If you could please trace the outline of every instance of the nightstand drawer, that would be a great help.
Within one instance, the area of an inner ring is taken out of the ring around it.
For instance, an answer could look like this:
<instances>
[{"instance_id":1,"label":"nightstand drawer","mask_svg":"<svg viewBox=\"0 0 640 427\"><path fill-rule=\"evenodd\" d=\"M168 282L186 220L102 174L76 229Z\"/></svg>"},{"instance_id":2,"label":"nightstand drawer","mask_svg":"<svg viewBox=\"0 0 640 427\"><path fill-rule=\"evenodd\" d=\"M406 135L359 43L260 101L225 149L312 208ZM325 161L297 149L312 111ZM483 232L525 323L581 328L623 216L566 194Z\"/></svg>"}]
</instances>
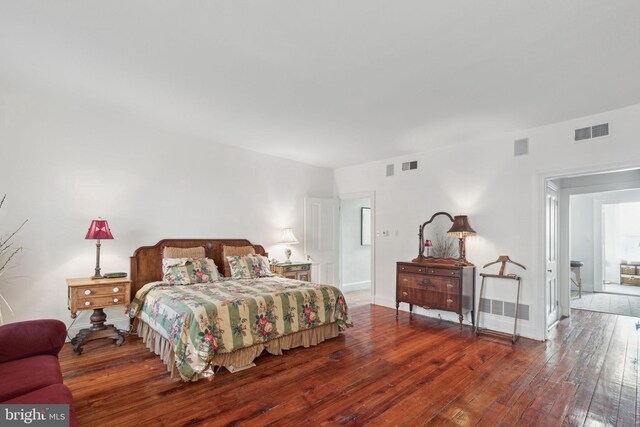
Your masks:
<instances>
[{"instance_id":1,"label":"nightstand drawer","mask_svg":"<svg viewBox=\"0 0 640 427\"><path fill-rule=\"evenodd\" d=\"M97 307L102 308L116 305L120 305L125 303L125 293L106 296L98 296L92 297L78 298L77 307L79 309L93 309Z\"/></svg>"},{"instance_id":2,"label":"nightstand drawer","mask_svg":"<svg viewBox=\"0 0 640 427\"><path fill-rule=\"evenodd\" d=\"M121 284L115 284L107 286L103 285L98 285L78 286L73 288L73 292L75 297L79 299L84 298L99 296L103 296L114 295L119 293L123 293L127 292L127 286L126 282Z\"/></svg>"},{"instance_id":3,"label":"nightstand drawer","mask_svg":"<svg viewBox=\"0 0 640 427\"><path fill-rule=\"evenodd\" d=\"M285 266L283 269L284 272L291 272L304 271L309 270L309 265L297 265L293 266Z\"/></svg>"}]
</instances>

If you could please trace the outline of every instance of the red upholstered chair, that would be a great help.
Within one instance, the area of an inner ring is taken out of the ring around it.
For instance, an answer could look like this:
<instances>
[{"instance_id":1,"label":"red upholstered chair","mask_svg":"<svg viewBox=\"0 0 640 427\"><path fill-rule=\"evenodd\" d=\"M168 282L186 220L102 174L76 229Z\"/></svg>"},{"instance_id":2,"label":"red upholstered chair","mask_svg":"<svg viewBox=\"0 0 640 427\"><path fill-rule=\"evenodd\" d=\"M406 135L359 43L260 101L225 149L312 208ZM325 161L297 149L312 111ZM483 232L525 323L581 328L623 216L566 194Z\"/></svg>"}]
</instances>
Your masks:
<instances>
[{"instance_id":1,"label":"red upholstered chair","mask_svg":"<svg viewBox=\"0 0 640 427\"><path fill-rule=\"evenodd\" d=\"M0 402L10 404L69 404L70 420L71 427L77 425L71 393L64 384L57 356L65 342L66 336L66 327L63 322L56 320L34 320L32 321L18 322L0 326Z\"/></svg>"}]
</instances>

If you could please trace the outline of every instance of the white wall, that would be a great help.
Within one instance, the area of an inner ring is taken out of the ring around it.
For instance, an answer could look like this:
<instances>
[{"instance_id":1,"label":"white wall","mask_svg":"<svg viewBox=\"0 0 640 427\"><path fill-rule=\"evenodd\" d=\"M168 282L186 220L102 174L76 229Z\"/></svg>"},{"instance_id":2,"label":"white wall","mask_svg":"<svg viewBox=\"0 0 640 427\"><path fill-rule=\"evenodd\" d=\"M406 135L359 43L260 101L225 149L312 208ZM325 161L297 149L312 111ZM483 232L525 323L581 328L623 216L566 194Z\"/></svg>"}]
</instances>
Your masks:
<instances>
[{"instance_id":1,"label":"white wall","mask_svg":"<svg viewBox=\"0 0 640 427\"><path fill-rule=\"evenodd\" d=\"M360 198L356 199L345 199L341 200L340 211L341 221L340 225L341 229L341 255L342 289L346 292L353 290L366 289L371 286L371 245L361 245L361 208L366 207L371 209L371 203L370 198Z\"/></svg>"},{"instance_id":2,"label":"white wall","mask_svg":"<svg viewBox=\"0 0 640 427\"><path fill-rule=\"evenodd\" d=\"M69 322L65 278L91 276L95 263L95 241L83 240L90 222L99 215L108 220L115 239L102 242L102 272L129 271L129 258L138 247L155 243L164 238L246 238L265 247L273 257L284 258L283 247L275 245L282 227L292 227L297 235L303 235L303 197L331 197L333 193L333 174L331 170L281 159L162 130L160 123L143 123L127 112L114 110L106 105L95 105L91 99L17 86L0 86L0 194L8 194L5 207L0 210L0 233L6 233L26 218L30 220L15 241L25 247L13 269L1 280L0 290L13 307L14 315L9 321L39 318L56 318ZM123 319L123 309L108 311L110 320ZM292 247L294 259L303 259L302 245ZM86 311L77 325L89 323Z\"/></svg>"},{"instance_id":3,"label":"white wall","mask_svg":"<svg viewBox=\"0 0 640 427\"><path fill-rule=\"evenodd\" d=\"M543 215L543 178L595 169L640 165L640 145L636 141L640 130L640 105L589 117L416 154L335 170L336 190L339 194L374 190L376 194L376 230L390 230L389 237L376 237L375 303L390 306L395 304L395 261L409 260L417 255L417 227L436 211L444 210L454 214L467 214L471 225L477 230L478 236L467 240L467 258L478 266L494 260L499 255L507 255L526 266L520 303L531 305L531 320L520 322L520 334L540 340L545 337L544 287L542 259ZM611 136L579 144L573 142L573 129L603 122L610 122ZM513 157L513 140L524 137L530 138L529 156ZM400 172L400 162L418 159L419 170ZM511 323L489 318L486 326L506 331ZM396 164L396 176L387 178L384 167L390 163ZM488 293L508 298L509 289L496 287ZM440 313L453 320L455 315Z\"/></svg>"}]
</instances>

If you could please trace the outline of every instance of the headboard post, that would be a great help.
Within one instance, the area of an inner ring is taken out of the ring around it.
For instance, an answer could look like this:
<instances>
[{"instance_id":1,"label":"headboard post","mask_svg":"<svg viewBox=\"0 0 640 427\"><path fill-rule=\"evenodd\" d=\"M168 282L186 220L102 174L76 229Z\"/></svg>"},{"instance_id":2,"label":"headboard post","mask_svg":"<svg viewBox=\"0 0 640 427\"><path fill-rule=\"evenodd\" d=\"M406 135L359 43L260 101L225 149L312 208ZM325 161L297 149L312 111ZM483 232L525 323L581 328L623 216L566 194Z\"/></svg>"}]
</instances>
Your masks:
<instances>
[{"instance_id":1,"label":"headboard post","mask_svg":"<svg viewBox=\"0 0 640 427\"><path fill-rule=\"evenodd\" d=\"M213 259L220 273L224 275L224 266L222 254L222 248L224 245L231 246L253 246L257 254L267 256L267 254L261 245L253 245L249 240L243 239L164 239L152 246L144 246L136 249L130 259L131 297L132 301L139 289L146 284L154 281L158 281L162 280L162 248L166 246L171 247L179 247L184 248L200 246L205 247L205 253L207 257Z\"/></svg>"}]
</instances>

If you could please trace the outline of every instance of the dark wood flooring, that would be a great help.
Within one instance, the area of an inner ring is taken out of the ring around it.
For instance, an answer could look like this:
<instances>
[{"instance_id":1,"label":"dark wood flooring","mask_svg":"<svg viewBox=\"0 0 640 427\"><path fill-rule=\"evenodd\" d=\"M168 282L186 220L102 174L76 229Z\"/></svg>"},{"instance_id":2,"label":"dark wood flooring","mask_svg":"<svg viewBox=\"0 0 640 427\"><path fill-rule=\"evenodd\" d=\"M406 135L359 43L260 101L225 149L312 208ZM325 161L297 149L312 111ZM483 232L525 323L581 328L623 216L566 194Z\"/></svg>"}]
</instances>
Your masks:
<instances>
[{"instance_id":1,"label":"dark wood flooring","mask_svg":"<svg viewBox=\"0 0 640 427\"><path fill-rule=\"evenodd\" d=\"M222 369L211 382L185 383L171 381L164 365L133 335L119 348L106 341L88 343L81 356L74 355L70 345L66 345L60 356L65 382L72 391L80 426L189 425L316 425L320 424L375 425L603 425L640 426L640 407L638 391L638 335L635 318L585 311L574 310L572 322L562 321L552 332L550 341L544 343L522 339L514 346L503 340L486 337L476 338L467 326L461 331L457 324L405 313L396 322L394 310L367 304L352 310L355 327L317 347L292 349L281 356L262 355L255 368L233 374Z\"/></svg>"}]
</instances>

